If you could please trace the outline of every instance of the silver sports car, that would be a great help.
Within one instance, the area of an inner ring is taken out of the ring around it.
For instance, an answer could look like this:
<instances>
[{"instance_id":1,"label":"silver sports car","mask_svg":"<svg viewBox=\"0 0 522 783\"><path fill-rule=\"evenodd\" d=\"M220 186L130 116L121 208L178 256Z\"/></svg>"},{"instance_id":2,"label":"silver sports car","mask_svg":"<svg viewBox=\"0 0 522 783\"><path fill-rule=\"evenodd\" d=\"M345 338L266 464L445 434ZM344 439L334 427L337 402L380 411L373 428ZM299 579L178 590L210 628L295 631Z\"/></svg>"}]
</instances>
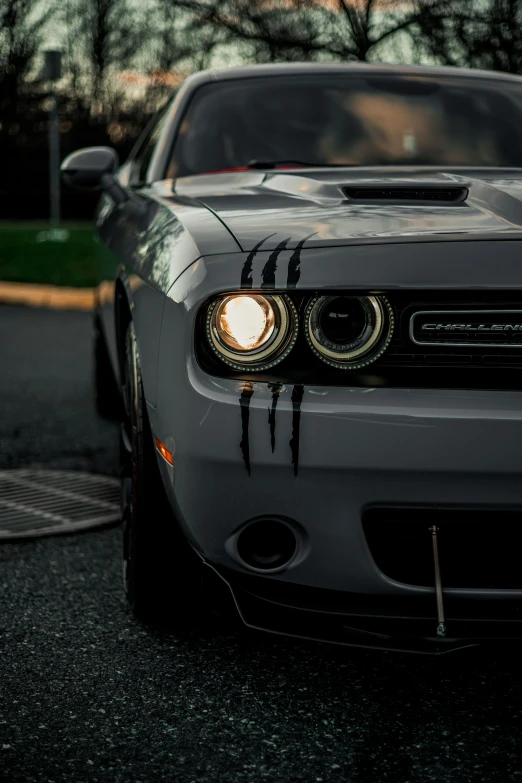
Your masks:
<instances>
[{"instance_id":1,"label":"silver sports car","mask_svg":"<svg viewBox=\"0 0 522 783\"><path fill-rule=\"evenodd\" d=\"M522 603L522 78L454 69L292 64L203 72L191 76L145 130L128 161L120 168L114 151L104 146L77 151L63 161L63 178L72 187L103 190L95 224L101 252L114 261L114 282L101 283L95 320L96 391L99 413L121 416L124 577L128 599L136 615L145 621L167 620L178 629L217 611L252 628L339 643L439 652L486 640L520 636Z\"/></svg>"}]
</instances>

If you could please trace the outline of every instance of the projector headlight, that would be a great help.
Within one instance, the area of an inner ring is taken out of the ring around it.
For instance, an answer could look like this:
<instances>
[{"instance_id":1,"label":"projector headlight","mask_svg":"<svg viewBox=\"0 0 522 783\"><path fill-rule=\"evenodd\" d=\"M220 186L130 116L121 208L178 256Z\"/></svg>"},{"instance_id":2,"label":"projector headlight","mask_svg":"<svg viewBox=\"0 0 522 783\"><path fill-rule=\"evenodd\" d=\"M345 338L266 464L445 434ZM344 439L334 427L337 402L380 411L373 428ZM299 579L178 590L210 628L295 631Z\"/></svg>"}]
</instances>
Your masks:
<instances>
[{"instance_id":1,"label":"projector headlight","mask_svg":"<svg viewBox=\"0 0 522 783\"><path fill-rule=\"evenodd\" d=\"M306 307L305 316L306 337L311 348L321 359L332 366L342 369L353 370L363 367L375 361L386 349L392 337L394 324L393 312L386 298L380 295L335 295L313 297Z\"/></svg>"},{"instance_id":2,"label":"projector headlight","mask_svg":"<svg viewBox=\"0 0 522 783\"><path fill-rule=\"evenodd\" d=\"M206 325L207 338L212 349L222 361L234 369L242 371L260 371L272 367L288 355L295 342L297 334L297 314L294 306L288 297L278 295L238 294L221 296L211 304L207 312Z\"/></svg>"}]
</instances>

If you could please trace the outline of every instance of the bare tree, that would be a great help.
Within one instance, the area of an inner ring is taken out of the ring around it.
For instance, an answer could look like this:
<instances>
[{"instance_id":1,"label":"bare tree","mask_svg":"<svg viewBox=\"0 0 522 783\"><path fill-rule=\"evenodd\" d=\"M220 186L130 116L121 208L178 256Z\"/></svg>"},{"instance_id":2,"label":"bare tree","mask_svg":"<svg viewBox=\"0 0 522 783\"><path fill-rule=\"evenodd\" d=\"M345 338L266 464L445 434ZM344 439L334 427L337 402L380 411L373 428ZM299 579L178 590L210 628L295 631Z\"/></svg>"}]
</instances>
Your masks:
<instances>
[{"instance_id":1,"label":"bare tree","mask_svg":"<svg viewBox=\"0 0 522 783\"><path fill-rule=\"evenodd\" d=\"M118 83L117 73L133 63L147 41L148 17L147 11L135 5L130 6L129 0L67 0L64 11L64 18L67 34L67 69L78 103L90 111L101 111L111 107L120 100L125 88Z\"/></svg>"},{"instance_id":2,"label":"bare tree","mask_svg":"<svg viewBox=\"0 0 522 783\"><path fill-rule=\"evenodd\" d=\"M39 0L1 0L0 5L0 148L2 175L2 187L9 189L10 182L14 181L17 176L16 165L17 151L30 137L35 114L41 101L41 92L37 84L39 75L37 71L38 53L42 40L45 26L51 17L51 9Z\"/></svg>"},{"instance_id":3,"label":"bare tree","mask_svg":"<svg viewBox=\"0 0 522 783\"><path fill-rule=\"evenodd\" d=\"M7 117L16 113L16 105L19 98L22 85L27 82L35 64L44 29L51 16L51 10L37 0L3 0L0 4L0 117L5 122Z\"/></svg>"},{"instance_id":4,"label":"bare tree","mask_svg":"<svg viewBox=\"0 0 522 783\"><path fill-rule=\"evenodd\" d=\"M435 3L431 0L417 0L417 20L410 30L423 48L437 61L443 64L505 71L513 73L522 73L522 0L447 0L441 3Z\"/></svg>"},{"instance_id":5,"label":"bare tree","mask_svg":"<svg viewBox=\"0 0 522 783\"><path fill-rule=\"evenodd\" d=\"M50 9L40 0L0 0L0 166L2 173L0 185L0 193L4 215L6 204L12 205L13 200L12 195L20 178L19 161L33 137L33 129L41 98L41 91L36 83L38 79L38 51L41 44L45 26L51 15Z\"/></svg>"},{"instance_id":6,"label":"bare tree","mask_svg":"<svg viewBox=\"0 0 522 783\"><path fill-rule=\"evenodd\" d=\"M385 41L410 28L422 11L414 3L401 0L301 0L162 0L165 6L186 8L193 16L193 29L205 30L212 27L219 32L217 43L236 47L248 59L259 61L292 60L370 60Z\"/></svg>"},{"instance_id":7,"label":"bare tree","mask_svg":"<svg viewBox=\"0 0 522 783\"><path fill-rule=\"evenodd\" d=\"M170 0L156 0L151 9L150 45L148 49L149 69L168 74L178 69L181 62L190 70L203 68L207 63L217 39L215 31L210 29L202 29L195 25L193 16L177 2Z\"/></svg>"},{"instance_id":8,"label":"bare tree","mask_svg":"<svg viewBox=\"0 0 522 783\"><path fill-rule=\"evenodd\" d=\"M44 27L51 15L51 10L37 0L2 0L0 7L0 76L15 70L20 78L24 78L32 65L40 44Z\"/></svg>"}]
</instances>

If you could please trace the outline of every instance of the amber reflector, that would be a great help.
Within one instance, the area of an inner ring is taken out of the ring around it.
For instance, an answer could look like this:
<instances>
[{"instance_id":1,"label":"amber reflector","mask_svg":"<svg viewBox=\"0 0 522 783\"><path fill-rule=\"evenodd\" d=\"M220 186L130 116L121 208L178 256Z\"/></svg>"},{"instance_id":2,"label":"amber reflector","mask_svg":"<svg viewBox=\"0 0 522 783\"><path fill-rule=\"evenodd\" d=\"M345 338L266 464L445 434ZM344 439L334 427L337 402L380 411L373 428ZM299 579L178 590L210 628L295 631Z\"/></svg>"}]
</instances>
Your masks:
<instances>
[{"instance_id":1,"label":"amber reflector","mask_svg":"<svg viewBox=\"0 0 522 783\"><path fill-rule=\"evenodd\" d=\"M159 439L160 438L155 437L156 448L166 461L171 465L173 465L173 456L172 454Z\"/></svg>"}]
</instances>

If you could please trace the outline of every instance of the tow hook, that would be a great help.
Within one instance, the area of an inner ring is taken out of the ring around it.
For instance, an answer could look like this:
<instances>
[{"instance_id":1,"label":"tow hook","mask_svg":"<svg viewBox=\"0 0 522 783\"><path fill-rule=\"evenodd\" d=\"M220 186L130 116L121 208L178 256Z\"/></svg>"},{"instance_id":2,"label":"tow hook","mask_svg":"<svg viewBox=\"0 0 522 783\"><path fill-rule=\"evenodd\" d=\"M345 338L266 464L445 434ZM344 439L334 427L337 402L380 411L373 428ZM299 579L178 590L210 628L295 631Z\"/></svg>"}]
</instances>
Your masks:
<instances>
[{"instance_id":1,"label":"tow hook","mask_svg":"<svg viewBox=\"0 0 522 783\"><path fill-rule=\"evenodd\" d=\"M429 528L432 534L432 542L435 582L435 587L437 607L437 628L436 633L437 637L445 637L446 633L445 617L444 612L443 596L442 583L440 569L438 545L438 535L439 528L435 525Z\"/></svg>"}]
</instances>

